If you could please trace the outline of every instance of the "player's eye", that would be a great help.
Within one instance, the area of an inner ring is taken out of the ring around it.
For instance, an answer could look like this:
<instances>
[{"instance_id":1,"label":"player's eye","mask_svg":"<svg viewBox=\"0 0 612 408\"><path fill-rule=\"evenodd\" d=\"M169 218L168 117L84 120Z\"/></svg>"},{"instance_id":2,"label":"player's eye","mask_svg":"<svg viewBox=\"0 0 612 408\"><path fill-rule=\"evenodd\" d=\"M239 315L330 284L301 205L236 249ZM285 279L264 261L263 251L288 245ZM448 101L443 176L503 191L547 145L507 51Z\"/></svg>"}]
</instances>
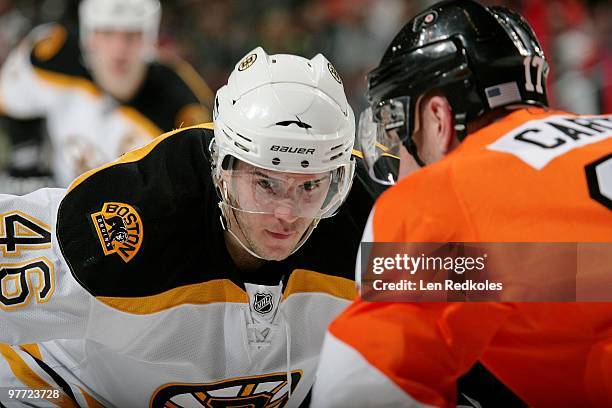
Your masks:
<instances>
[{"instance_id":1,"label":"player's eye","mask_svg":"<svg viewBox=\"0 0 612 408\"><path fill-rule=\"evenodd\" d=\"M258 179L257 182L257 186L265 191L266 193L271 194L276 194L276 187L272 182L270 179Z\"/></svg>"},{"instance_id":2,"label":"player's eye","mask_svg":"<svg viewBox=\"0 0 612 408\"><path fill-rule=\"evenodd\" d=\"M311 180L313 181L308 181L302 184L304 185L302 186L305 191L310 192L314 191L320 187L320 180Z\"/></svg>"}]
</instances>

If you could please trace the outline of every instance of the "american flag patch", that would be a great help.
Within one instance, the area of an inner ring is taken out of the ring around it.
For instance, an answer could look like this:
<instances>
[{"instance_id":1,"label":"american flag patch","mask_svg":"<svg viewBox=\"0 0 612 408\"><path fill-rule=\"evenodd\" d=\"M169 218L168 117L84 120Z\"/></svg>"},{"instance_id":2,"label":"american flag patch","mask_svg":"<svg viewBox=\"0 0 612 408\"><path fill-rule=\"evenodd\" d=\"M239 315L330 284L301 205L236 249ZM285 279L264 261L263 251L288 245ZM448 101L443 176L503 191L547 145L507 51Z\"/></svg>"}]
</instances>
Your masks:
<instances>
[{"instance_id":1,"label":"american flag patch","mask_svg":"<svg viewBox=\"0 0 612 408\"><path fill-rule=\"evenodd\" d=\"M509 82L486 88L485 92L489 106L493 108L513 102L517 102L521 100L520 93L516 82Z\"/></svg>"}]
</instances>

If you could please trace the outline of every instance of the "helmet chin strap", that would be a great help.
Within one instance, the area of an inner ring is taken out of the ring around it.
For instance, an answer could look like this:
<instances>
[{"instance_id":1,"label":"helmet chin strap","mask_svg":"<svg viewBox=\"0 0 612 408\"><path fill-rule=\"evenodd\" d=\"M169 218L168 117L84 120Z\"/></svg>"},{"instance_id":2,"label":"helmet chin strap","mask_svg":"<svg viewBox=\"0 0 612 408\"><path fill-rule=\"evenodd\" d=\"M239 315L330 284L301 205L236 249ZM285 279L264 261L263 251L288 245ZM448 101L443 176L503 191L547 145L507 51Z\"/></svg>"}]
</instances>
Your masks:
<instances>
[{"instance_id":1,"label":"helmet chin strap","mask_svg":"<svg viewBox=\"0 0 612 408\"><path fill-rule=\"evenodd\" d=\"M409 142L411 143L404 143L404 145L409 153L414 159L415 161L421 168L426 166L426 164L420 157L418 153L416 144L412 141Z\"/></svg>"},{"instance_id":2,"label":"helmet chin strap","mask_svg":"<svg viewBox=\"0 0 612 408\"><path fill-rule=\"evenodd\" d=\"M228 218L225 213L225 209L226 207L230 208L237 224L238 220L235 214L235 209L221 200L218 204L221 211L220 220L221 225L224 231L227 231L240 245L245 251L254 257L260 259L267 261L271 259L267 259L259 255L241 240L231 229L229 225ZM299 242L287 256L288 257L300 249L310 236L318 224L321 219L315 218L302 236Z\"/></svg>"},{"instance_id":3,"label":"helmet chin strap","mask_svg":"<svg viewBox=\"0 0 612 408\"><path fill-rule=\"evenodd\" d=\"M223 202L219 202L218 204L221 211L220 220L223 230L228 232L240 245L247 252L254 257L259 259L266 260L247 247L237 236L229 227L229 223L226 221L227 219L224 208L225 206ZM235 214L234 217L236 219ZM232 211L233 213L233 208Z\"/></svg>"}]
</instances>

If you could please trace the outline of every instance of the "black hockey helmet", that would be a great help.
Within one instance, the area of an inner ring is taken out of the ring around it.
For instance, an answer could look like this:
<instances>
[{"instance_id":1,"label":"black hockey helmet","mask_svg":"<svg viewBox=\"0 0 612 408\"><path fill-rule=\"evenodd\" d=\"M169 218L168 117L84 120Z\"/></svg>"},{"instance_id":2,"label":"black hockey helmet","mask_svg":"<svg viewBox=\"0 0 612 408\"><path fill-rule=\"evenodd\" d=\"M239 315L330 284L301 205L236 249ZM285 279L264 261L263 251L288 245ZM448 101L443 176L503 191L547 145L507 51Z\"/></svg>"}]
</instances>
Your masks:
<instances>
[{"instance_id":1,"label":"black hockey helmet","mask_svg":"<svg viewBox=\"0 0 612 408\"><path fill-rule=\"evenodd\" d=\"M466 135L466 123L491 110L514 104L547 106L545 80L549 70L543 52L530 26L518 13L503 7L486 7L472 0L450 0L435 4L409 21L399 32L388 47L378 67L369 73L367 95L371 107L363 112L360 121L359 137L371 175L380 182L390 184L389 175L374 163L384 156L396 156L400 140L422 166L412 139L416 103L419 96L431 90L440 90L452 106L457 134L461 141Z\"/></svg>"}]
</instances>

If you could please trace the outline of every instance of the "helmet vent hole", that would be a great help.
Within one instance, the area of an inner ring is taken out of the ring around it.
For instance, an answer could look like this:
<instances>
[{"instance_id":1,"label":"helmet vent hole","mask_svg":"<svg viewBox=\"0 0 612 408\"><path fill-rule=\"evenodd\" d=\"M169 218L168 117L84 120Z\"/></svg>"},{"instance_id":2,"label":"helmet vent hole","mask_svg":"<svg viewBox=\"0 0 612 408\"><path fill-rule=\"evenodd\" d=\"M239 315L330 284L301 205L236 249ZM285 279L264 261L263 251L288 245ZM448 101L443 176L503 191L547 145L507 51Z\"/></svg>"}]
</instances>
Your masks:
<instances>
[{"instance_id":1,"label":"helmet vent hole","mask_svg":"<svg viewBox=\"0 0 612 408\"><path fill-rule=\"evenodd\" d=\"M232 100L232 105L235 105L237 101L236 100Z\"/></svg>"},{"instance_id":2,"label":"helmet vent hole","mask_svg":"<svg viewBox=\"0 0 612 408\"><path fill-rule=\"evenodd\" d=\"M272 160L272 164L275 165L279 165L280 163L280 159L278 158L273 158Z\"/></svg>"},{"instance_id":3,"label":"helmet vent hole","mask_svg":"<svg viewBox=\"0 0 612 408\"><path fill-rule=\"evenodd\" d=\"M333 147L332 146L330 150L333 151L337 149L342 147L343 145L341 144L339 145L337 145Z\"/></svg>"},{"instance_id":4,"label":"helmet vent hole","mask_svg":"<svg viewBox=\"0 0 612 408\"><path fill-rule=\"evenodd\" d=\"M252 142L252 140L238 133L236 133L238 136L245 140L249 142Z\"/></svg>"},{"instance_id":5,"label":"helmet vent hole","mask_svg":"<svg viewBox=\"0 0 612 408\"><path fill-rule=\"evenodd\" d=\"M343 154L343 152L338 153L340 154L335 155L330 158L330 161L332 161L342 156Z\"/></svg>"},{"instance_id":6,"label":"helmet vent hole","mask_svg":"<svg viewBox=\"0 0 612 408\"><path fill-rule=\"evenodd\" d=\"M301 162L301 166L304 168L307 168L309 166L309 162L308 160L304 160Z\"/></svg>"},{"instance_id":7,"label":"helmet vent hole","mask_svg":"<svg viewBox=\"0 0 612 408\"><path fill-rule=\"evenodd\" d=\"M233 139L224 129L223 132L227 138L233 141Z\"/></svg>"},{"instance_id":8,"label":"helmet vent hole","mask_svg":"<svg viewBox=\"0 0 612 408\"><path fill-rule=\"evenodd\" d=\"M234 142L234 145L242 150L246 152L249 152L249 149L242 145L237 142Z\"/></svg>"}]
</instances>

